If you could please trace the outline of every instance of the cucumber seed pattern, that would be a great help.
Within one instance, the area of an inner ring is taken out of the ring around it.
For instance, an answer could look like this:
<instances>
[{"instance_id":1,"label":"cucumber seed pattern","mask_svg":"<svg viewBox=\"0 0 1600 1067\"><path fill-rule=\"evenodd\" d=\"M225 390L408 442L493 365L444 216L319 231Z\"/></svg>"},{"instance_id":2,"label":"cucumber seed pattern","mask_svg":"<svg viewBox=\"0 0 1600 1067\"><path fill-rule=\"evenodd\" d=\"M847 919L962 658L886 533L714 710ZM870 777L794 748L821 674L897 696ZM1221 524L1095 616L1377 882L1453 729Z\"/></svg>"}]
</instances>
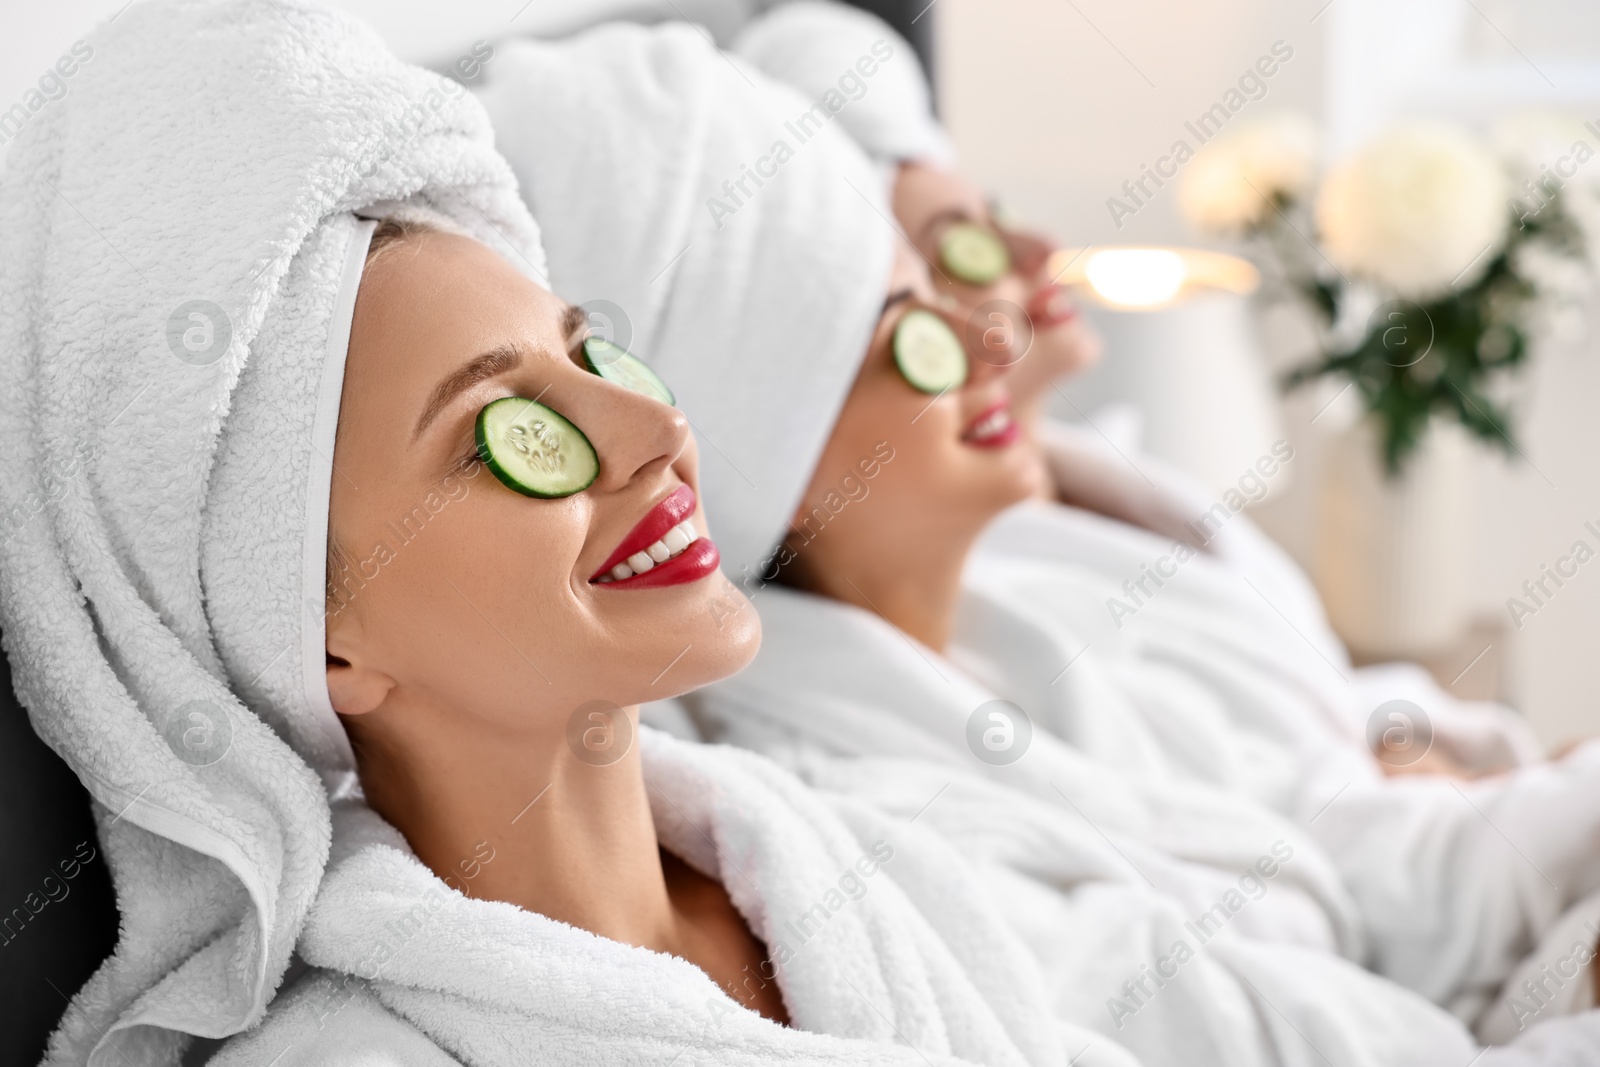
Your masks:
<instances>
[{"instance_id":1,"label":"cucumber seed pattern","mask_svg":"<svg viewBox=\"0 0 1600 1067\"><path fill-rule=\"evenodd\" d=\"M553 474L562 472L565 465L565 456L561 450L560 435L542 419L533 419L529 424L515 423L508 428L509 440L513 448L533 466L545 473Z\"/></svg>"}]
</instances>

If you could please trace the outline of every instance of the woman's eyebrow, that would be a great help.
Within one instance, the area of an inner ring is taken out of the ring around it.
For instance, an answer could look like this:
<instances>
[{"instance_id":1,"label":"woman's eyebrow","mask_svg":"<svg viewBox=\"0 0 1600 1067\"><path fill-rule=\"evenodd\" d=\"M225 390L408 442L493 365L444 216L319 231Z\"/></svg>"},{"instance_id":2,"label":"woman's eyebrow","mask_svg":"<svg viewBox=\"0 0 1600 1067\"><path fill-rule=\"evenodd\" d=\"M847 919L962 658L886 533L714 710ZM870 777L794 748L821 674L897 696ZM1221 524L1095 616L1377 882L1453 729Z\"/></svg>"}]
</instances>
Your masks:
<instances>
[{"instance_id":1,"label":"woman's eyebrow","mask_svg":"<svg viewBox=\"0 0 1600 1067\"><path fill-rule=\"evenodd\" d=\"M415 426L412 437L413 442L453 399L474 385L516 368L521 363L522 355L516 345L504 343L476 357L443 378L435 387Z\"/></svg>"},{"instance_id":2,"label":"woman's eyebrow","mask_svg":"<svg viewBox=\"0 0 1600 1067\"><path fill-rule=\"evenodd\" d=\"M910 287L906 287L891 293L887 296L880 310L879 320L886 315L897 305L903 302L911 300L914 296L914 290Z\"/></svg>"},{"instance_id":3,"label":"woman's eyebrow","mask_svg":"<svg viewBox=\"0 0 1600 1067\"><path fill-rule=\"evenodd\" d=\"M586 329L589 324L588 312L582 307L577 305L568 305L563 313L561 329L563 338L570 339L581 330Z\"/></svg>"}]
</instances>

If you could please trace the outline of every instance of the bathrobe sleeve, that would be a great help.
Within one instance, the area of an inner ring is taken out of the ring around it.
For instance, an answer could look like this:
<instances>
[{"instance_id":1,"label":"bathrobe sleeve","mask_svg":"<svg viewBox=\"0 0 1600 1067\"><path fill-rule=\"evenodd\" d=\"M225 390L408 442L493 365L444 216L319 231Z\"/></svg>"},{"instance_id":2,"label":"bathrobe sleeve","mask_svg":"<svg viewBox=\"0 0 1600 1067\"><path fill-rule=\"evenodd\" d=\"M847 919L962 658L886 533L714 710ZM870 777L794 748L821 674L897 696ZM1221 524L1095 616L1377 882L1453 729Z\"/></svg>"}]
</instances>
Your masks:
<instances>
[{"instance_id":1,"label":"bathrobe sleeve","mask_svg":"<svg viewBox=\"0 0 1600 1067\"><path fill-rule=\"evenodd\" d=\"M1194 541L1185 529L1217 501L1184 474L1143 453L1121 453L1096 433L1056 420L1044 419L1038 432L1058 497L1068 505L1178 540ZM1544 755L1541 742L1523 717L1501 703L1459 700L1414 663L1394 663L1351 669L1351 677L1367 708L1395 699L1408 699L1428 711L1435 745L1469 771L1487 774L1538 761ZM1248 578L1324 656L1336 663L1348 664L1348 653L1331 628L1313 583L1289 554L1243 514L1219 529L1206 547L1223 566Z\"/></svg>"},{"instance_id":2,"label":"bathrobe sleeve","mask_svg":"<svg viewBox=\"0 0 1600 1067\"><path fill-rule=\"evenodd\" d=\"M1311 832L1333 860L1357 901L1375 951L1368 964L1468 1019L1477 1018L1515 968L1565 911L1600 887L1600 743L1590 742L1563 759L1522 768L1514 774L1460 782L1421 776L1350 784L1311 824Z\"/></svg>"},{"instance_id":3,"label":"bathrobe sleeve","mask_svg":"<svg viewBox=\"0 0 1600 1067\"><path fill-rule=\"evenodd\" d=\"M983 871L997 906L1036 954L1059 1016L1118 1044L1149 1064L1225 1064L1229 1067L1319 1067L1387 1064L1396 1067L1560 1067L1590 1063L1600 1037L1600 1013L1590 1011L1562 1018L1551 1011L1536 1017L1508 1046L1481 1050L1461 1022L1425 999L1329 953L1283 944L1265 944L1189 917L1159 895L1125 885L1089 884L1068 893L1052 892L1013 871L995 867ZM1260 903L1246 896L1244 909Z\"/></svg>"}]
</instances>

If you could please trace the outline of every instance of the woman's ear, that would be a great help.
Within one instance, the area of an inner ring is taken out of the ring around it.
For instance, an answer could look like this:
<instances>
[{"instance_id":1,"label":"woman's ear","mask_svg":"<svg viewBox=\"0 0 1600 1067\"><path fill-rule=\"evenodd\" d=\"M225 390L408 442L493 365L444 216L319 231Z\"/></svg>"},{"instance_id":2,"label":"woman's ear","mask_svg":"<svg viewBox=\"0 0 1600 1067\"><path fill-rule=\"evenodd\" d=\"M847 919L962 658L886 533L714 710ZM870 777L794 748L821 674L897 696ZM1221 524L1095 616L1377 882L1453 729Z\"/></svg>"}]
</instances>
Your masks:
<instances>
[{"instance_id":1,"label":"woman's ear","mask_svg":"<svg viewBox=\"0 0 1600 1067\"><path fill-rule=\"evenodd\" d=\"M397 683L383 672L366 665L358 620L348 617L346 613L329 616L326 638L327 688L331 704L338 714L350 716L367 714L379 707Z\"/></svg>"},{"instance_id":2,"label":"woman's ear","mask_svg":"<svg viewBox=\"0 0 1600 1067\"><path fill-rule=\"evenodd\" d=\"M395 682L382 672L354 664L329 652L327 659L327 690L334 710L341 715L361 715L373 711L383 703Z\"/></svg>"}]
</instances>

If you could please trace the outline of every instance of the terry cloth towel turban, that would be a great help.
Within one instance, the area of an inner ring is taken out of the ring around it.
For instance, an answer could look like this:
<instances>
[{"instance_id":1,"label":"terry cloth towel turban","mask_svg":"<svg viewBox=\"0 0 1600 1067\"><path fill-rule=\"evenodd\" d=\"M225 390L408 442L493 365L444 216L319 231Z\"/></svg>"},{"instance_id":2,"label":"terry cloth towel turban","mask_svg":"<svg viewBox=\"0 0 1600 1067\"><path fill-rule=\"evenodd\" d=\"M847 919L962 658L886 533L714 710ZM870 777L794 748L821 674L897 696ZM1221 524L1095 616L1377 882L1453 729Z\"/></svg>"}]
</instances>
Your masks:
<instances>
[{"instance_id":1,"label":"terry cloth towel turban","mask_svg":"<svg viewBox=\"0 0 1600 1067\"><path fill-rule=\"evenodd\" d=\"M766 74L793 87L811 100L843 100L836 117L850 136L873 158L888 163L918 161L946 167L955 165L955 149L934 114L926 74L910 44L877 16L832 0L792 0L750 21L732 41L730 50Z\"/></svg>"},{"instance_id":2,"label":"terry cloth towel turban","mask_svg":"<svg viewBox=\"0 0 1600 1067\"><path fill-rule=\"evenodd\" d=\"M350 317L372 223L357 216L420 209L450 220L538 278L544 272L539 237L479 104L457 83L397 61L364 23L311 4L156 0L132 6L85 38L91 52L66 97L53 101L13 140L0 183L0 597L0 617L19 695L37 731L88 786L116 889L122 924L117 950L74 998L52 1043L49 1063L174 1063L187 1035L226 1036L255 1023L282 977L329 852L329 799L352 784L352 753L327 699L322 611L331 457Z\"/></svg>"}]
</instances>

